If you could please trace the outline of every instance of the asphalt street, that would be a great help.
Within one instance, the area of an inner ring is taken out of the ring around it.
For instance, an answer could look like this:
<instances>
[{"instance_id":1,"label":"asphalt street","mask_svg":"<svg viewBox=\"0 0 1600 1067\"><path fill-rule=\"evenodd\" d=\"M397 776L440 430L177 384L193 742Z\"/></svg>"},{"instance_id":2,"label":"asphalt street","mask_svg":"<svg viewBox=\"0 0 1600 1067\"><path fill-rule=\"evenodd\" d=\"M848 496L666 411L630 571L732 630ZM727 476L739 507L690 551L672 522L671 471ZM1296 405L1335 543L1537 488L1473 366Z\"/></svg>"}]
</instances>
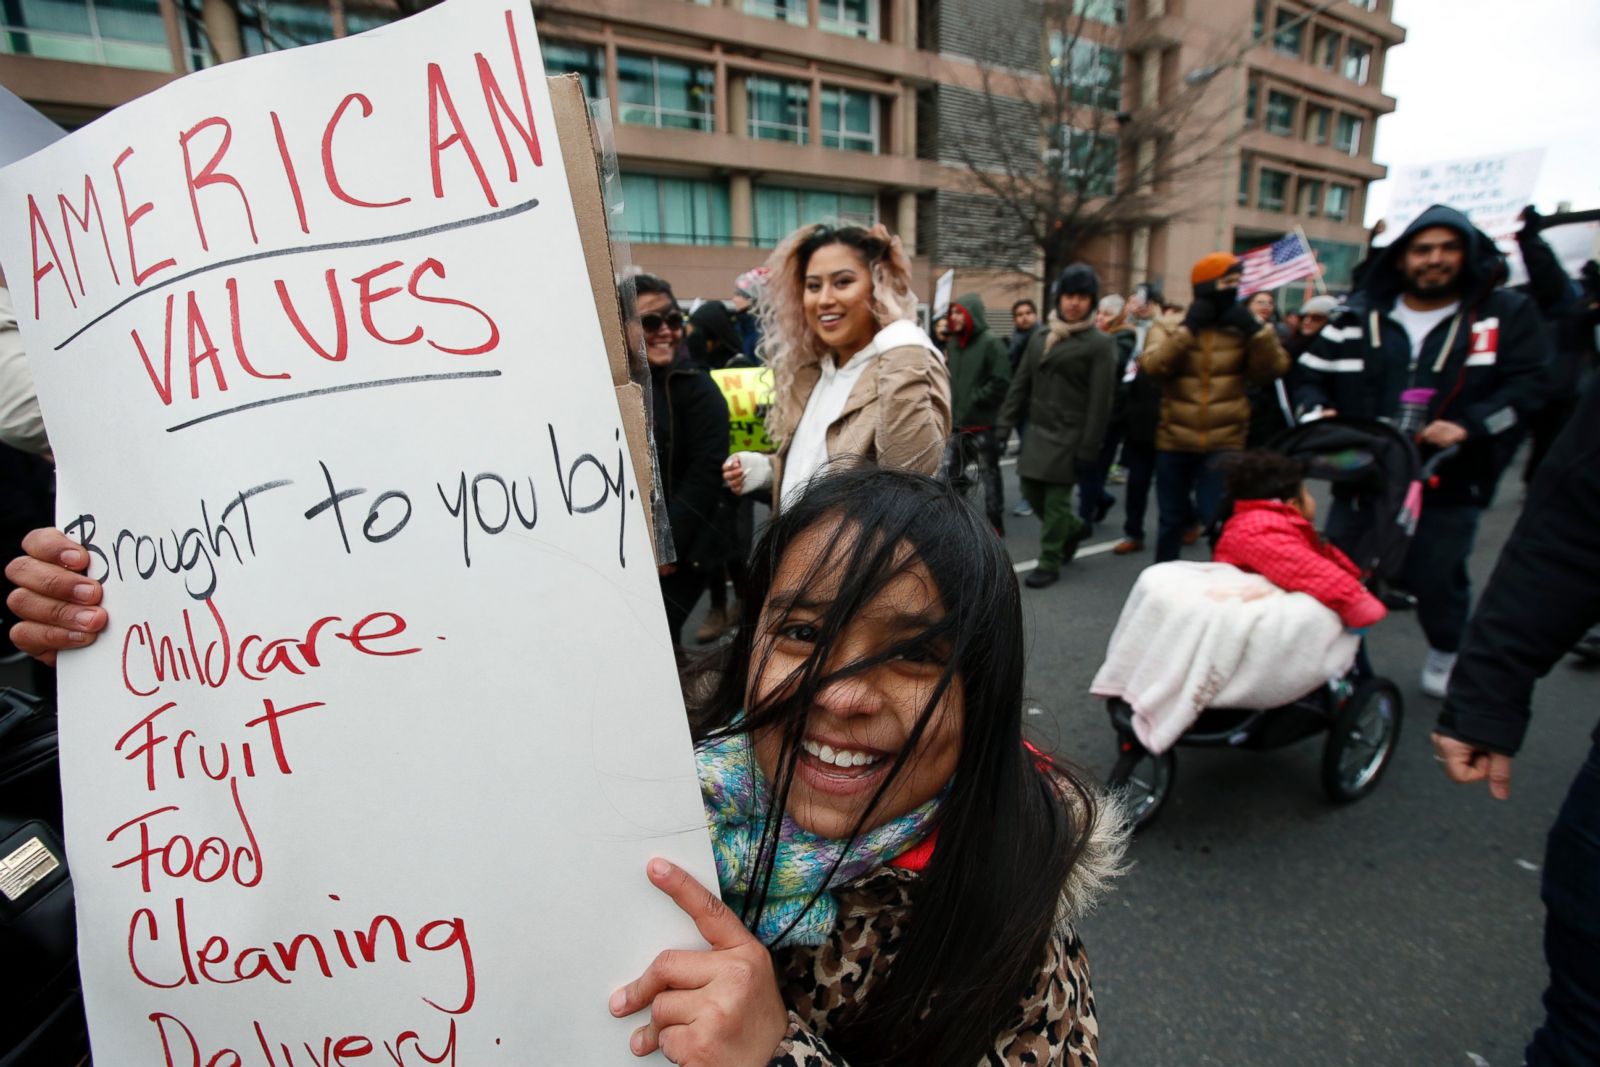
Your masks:
<instances>
[{"instance_id":1,"label":"asphalt street","mask_svg":"<svg viewBox=\"0 0 1600 1067\"><path fill-rule=\"evenodd\" d=\"M1533 728L1514 766L1511 801L1495 803L1482 788L1455 787L1440 774L1427 738L1439 703L1421 694L1417 679L1426 646L1412 613L1398 613L1376 626L1368 642L1376 671L1399 684L1406 711L1398 752L1375 792L1352 806L1334 807L1318 785L1322 738L1267 753L1181 749L1175 791L1157 820L1132 845L1129 870L1096 912L1079 924L1094 971L1105 1065L1434 1065L1514 1067L1543 1012L1542 909L1538 894L1545 834L1588 745L1600 678L1571 659L1558 666L1537 691ZM1030 723L1042 739L1098 776L1107 774L1115 757L1114 736L1101 702L1087 693L1127 593L1151 552L1118 558L1107 550L1121 533L1118 507L1054 587L1022 591L1029 634ZM1508 476L1497 505L1487 513L1471 565L1474 578L1484 582L1521 508L1522 486ZM1038 520L1007 516L1008 548L1023 569L1036 557ZM1006 465L1008 504L1016 498L1014 466Z\"/></svg>"}]
</instances>

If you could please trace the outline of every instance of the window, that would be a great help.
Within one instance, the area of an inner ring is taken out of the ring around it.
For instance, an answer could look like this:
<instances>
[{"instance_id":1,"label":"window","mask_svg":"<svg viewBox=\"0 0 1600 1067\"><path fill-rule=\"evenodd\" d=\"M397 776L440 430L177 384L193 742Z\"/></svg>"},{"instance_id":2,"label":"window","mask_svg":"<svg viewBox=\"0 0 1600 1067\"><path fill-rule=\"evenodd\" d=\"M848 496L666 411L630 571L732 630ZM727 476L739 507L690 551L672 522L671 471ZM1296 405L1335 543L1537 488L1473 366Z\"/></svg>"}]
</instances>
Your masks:
<instances>
[{"instance_id":1,"label":"window","mask_svg":"<svg viewBox=\"0 0 1600 1067\"><path fill-rule=\"evenodd\" d=\"M1329 108L1312 105L1307 110L1306 137L1312 144L1323 145L1328 143L1332 114Z\"/></svg>"},{"instance_id":2,"label":"window","mask_svg":"<svg viewBox=\"0 0 1600 1067\"><path fill-rule=\"evenodd\" d=\"M1342 113L1338 116L1333 143L1335 148L1351 155L1358 155L1361 151L1362 119L1353 115Z\"/></svg>"},{"instance_id":3,"label":"window","mask_svg":"<svg viewBox=\"0 0 1600 1067\"><path fill-rule=\"evenodd\" d=\"M1252 161L1248 158L1241 158L1237 197L1237 205L1247 207L1250 201L1252 170Z\"/></svg>"},{"instance_id":4,"label":"window","mask_svg":"<svg viewBox=\"0 0 1600 1067\"><path fill-rule=\"evenodd\" d=\"M620 122L631 124L708 131L713 129L714 72L710 67L620 52L617 61Z\"/></svg>"},{"instance_id":5,"label":"window","mask_svg":"<svg viewBox=\"0 0 1600 1067\"><path fill-rule=\"evenodd\" d=\"M802 26L807 25L808 21L807 4L806 0L744 0L743 9L745 13L764 18L782 21Z\"/></svg>"},{"instance_id":6,"label":"window","mask_svg":"<svg viewBox=\"0 0 1600 1067\"><path fill-rule=\"evenodd\" d=\"M825 31L872 41L879 41L879 0L820 0L819 11L819 28Z\"/></svg>"},{"instance_id":7,"label":"window","mask_svg":"<svg viewBox=\"0 0 1600 1067\"><path fill-rule=\"evenodd\" d=\"M1302 178L1299 187L1299 194L1298 213L1312 217L1317 216L1321 209L1324 183L1320 180Z\"/></svg>"},{"instance_id":8,"label":"window","mask_svg":"<svg viewBox=\"0 0 1600 1067\"><path fill-rule=\"evenodd\" d=\"M1378 0L1349 0L1352 5L1365 11L1374 12L1378 10Z\"/></svg>"},{"instance_id":9,"label":"window","mask_svg":"<svg viewBox=\"0 0 1600 1067\"><path fill-rule=\"evenodd\" d=\"M394 20L394 15L380 10L370 10L346 9L346 29L348 34L352 35L390 23Z\"/></svg>"},{"instance_id":10,"label":"window","mask_svg":"<svg viewBox=\"0 0 1600 1067\"><path fill-rule=\"evenodd\" d=\"M172 57L157 0L9 0L0 6L0 54L22 54L81 63L166 72L172 70Z\"/></svg>"},{"instance_id":11,"label":"window","mask_svg":"<svg viewBox=\"0 0 1600 1067\"><path fill-rule=\"evenodd\" d=\"M1257 206L1263 210L1280 212L1284 210L1289 178L1289 173L1262 167L1259 177L1259 188Z\"/></svg>"},{"instance_id":12,"label":"window","mask_svg":"<svg viewBox=\"0 0 1600 1067\"><path fill-rule=\"evenodd\" d=\"M622 174L622 185L625 228L629 241L643 243L715 245L729 245L731 232L728 188L724 183L704 180Z\"/></svg>"},{"instance_id":13,"label":"window","mask_svg":"<svg viewBox=\"0 0 1600 1067\"><path fill-rule=\"evenodd\" d=\"M1336 70L1341 38L1340 34L1329 30L1318 28L1314 34L1313 49L1313 61L1322 68L1331 71Z\"/></svg>"},{"instance_id":14,"label":"window","mask_svg":"<svg viewBox=\"0 0 1600 1067\"><path fill-rule=\"evenodd\" d=\"M602 99L608 94L603 71L603 51L597 47L545 39L541 43L541 50L547 74L573 73L579 75L585 96L591 99Z\"/></svg>"},{"instance_id":15,"label":"window","mask_svg":"<svg viewBox=\"0 0 1600 1067\"><path fill-rule=\"evenodd\" d=\"M1125 19L1125 0L1073 0L1073 15L1108 25L1121 25Z\"/></svg>"},{"instance_id":16,"label":"window","mask_svg":"<svg viewBox=\"0 0 1600 1067\"><path fill-rule=\"evenodd\" d=\"M1121 52L1081 38L1071 39L1070 46L1059 32L1051 35L1051 75L1054 80L1069 87L1072 103L1115 111L1120 109L1123 75Z\"/></svg>"},{"instance_id":17,"label":"window","mask_svg":"<svg viewBox=\"0 0 1600 1067\"><path fill-rule=\"evenodd\" d=\"M1247 126L1254 125L1257 117L1259 92L1257 84L1251 82L1247 88L1245 106L1245 118Z\"/></svg>"},{"instance_id":18,"label":"window","mask_svg":"<svg viewBox=\"0 0 1600 1067\"><path fill-rule=\"evenodd\" d=\"M1303 47L1306 19L1304 15L1288 9L1279 9L1276 14L1273 41L1273 49L1280 53L1298 58L1303 54Z\"/></svg>"},{"instance_id":19,"label":"window","mask_svg":"<svg viewBox=\"0 0 1600 1067\"><path fill-rule=\"evenodd\" d=\"M1345 290L1351 287L1354 269L1364 254L1363 245L1310 238L1310 245L1322 272L1323 281L1330 289Z\"/></svg>"},{"instance_id":20,"label":"window","mask_svg":"<svg viewBox=\"0 0 1600 1067\"><path fill-rule=\"evenodd\" d=\"M1336 221L1345 221L1350 215L1353 198L1353 189L1349 186L1334 183L1329 186L1325 202L1325 214L1327 218Z\"/></svg>"},{"instance_id":21,"label":"window","mask_svg":"<svg viewBox=\"0 0 1600 1067\"><path fill-rule=\"evenodd\" d=\"M237 3L242 47L245 55L256 55L334 39L331 10L326 6L314 7L291 3L277 3L270 0Z\"/></svg>"},{"instance_id":22,"label":"window","mask_svg":"<svg viewBox=\"0 0 1600 1067\"><path fill-rule=\"evenodd\" d=\"M876 154L879 150L877 127L878 108L876 98L870 93L846 89L824 88L821 93L821 138L823 146Z\"/></svg>"},{"instance_id":23,"label":"window","mask_svg":"<svg viewBox=\"0 0 1600 1067\"><path fill-rule=\"evenodd\" d=\"M1254 7L1252 19L1252 38L1258 40L1265 35L1268 7L1266 0L1256 0Z\"/></svg>"},{"instance_id":24,"label":"window","mask_svg":"<svg viewBox=\"0 0 1600 1067\"><path fill-rule=\"evenodd\" d=\"M1280 135L1292 135L1294 131L1294 119L1297 100L1293 96L1275 91L1269 91L1266 114L1266 128L1268 132Z\"/></svg>"},{"instance_id":25,"label":"window","mask_svg":"<svg viewBox=\"0 0 1600 1067\"><path fill-rule=\"evenodd\" d=\"M749 107L749 134L752 138L785 141L803 144L808 143L809 107L809 86L802 82L753 77L747 79Z\"/></svg>"},{"instance_id":26,"label":"window","mask_svg":"<svg viewBox=\"0 0 1600 1067\"><path fill-rule=\"evenodd\" d=\"M1053 166L1060 168L1064 181L1070 190L1082 196L1097 197L1114 195L1119 161L1119 146L1116 137L1076 129L1062 125L1053 132L1055 143L1047 155Z\"/></svg>"},{"instance_id":27,"label":"window","mask_svg":"<svg viewBox=\"0 0 1600 1067\"><path fill-rule=\"evenodd\" d=\"M1366 84L1369 78L1373 50L1371 45L1351 40L1346 45L1342 70L1344 77L1359 84Z\"/></svg>"},{"instance_id":28,"label":"window","mask_svg":"<svg viewBox=\"0 0 1600 1067\"><path fill-rule=\"evenodd\" d=\"M870 194L857 194L757 185L754 197L754 239L758 246L771 247L802 224L822 222L869 226L876 222L876 201Z\"/></svg>"}]
</instances>

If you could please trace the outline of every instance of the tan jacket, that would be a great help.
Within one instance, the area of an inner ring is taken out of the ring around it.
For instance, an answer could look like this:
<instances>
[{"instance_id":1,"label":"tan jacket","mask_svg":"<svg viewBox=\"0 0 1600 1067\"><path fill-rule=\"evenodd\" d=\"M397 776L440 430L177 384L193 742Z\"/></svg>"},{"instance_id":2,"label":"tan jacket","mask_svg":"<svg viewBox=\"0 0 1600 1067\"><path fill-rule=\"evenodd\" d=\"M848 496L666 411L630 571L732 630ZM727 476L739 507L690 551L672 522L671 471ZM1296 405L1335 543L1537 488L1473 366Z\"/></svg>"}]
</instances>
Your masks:
<instances>
[{"instance_id":1,"label":"tan jacket","mask_svg":"<svg viewBox=\"0 0 1600 1067\"><path fill-rule=\"evenodd\" d=\"M1138 359L1140 372L1162 381L1163 396L1155 446L1158 450L1207 453L1245 448L1251 408L1246 386L1271 382L1287 372L1291 363L1272 326L1266 324L1248 338L1229 328L1206 327L1198 338L1176 319L1164 319L1154 324L1142 355Z\"/></svg>"},{"instance_id":2,"label":"tan jacket","mask_svg":"<svg viewBox=\"0 0 1600 1067\"><path fill-rule=\"evenodd\" d=\"M948 370L942 358L918 344L892 348L879 354L856 382L839 417L829 425L826 438L830 462L850 456L886 467L907 469L930 475L937 473L951 426L951 396ZM777 454L772 457L772 504L776 511L783 482L783 465L792 437L822 372L814 365L799 369L792 394L777 399L777 424L782 439Z\"/></svg>"}]
</instances>

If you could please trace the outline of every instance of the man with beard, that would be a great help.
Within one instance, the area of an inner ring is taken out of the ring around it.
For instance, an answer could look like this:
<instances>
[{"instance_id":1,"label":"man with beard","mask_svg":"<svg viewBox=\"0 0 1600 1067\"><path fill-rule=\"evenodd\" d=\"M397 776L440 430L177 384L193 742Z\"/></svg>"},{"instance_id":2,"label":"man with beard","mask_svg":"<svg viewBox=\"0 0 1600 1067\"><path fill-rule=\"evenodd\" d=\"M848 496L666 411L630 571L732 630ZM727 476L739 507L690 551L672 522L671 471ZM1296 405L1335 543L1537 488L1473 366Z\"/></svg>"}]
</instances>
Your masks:
<instances>
[{"instance_id":1,"label":"man with beard","mask_svg":"<svg viewBox=\"0 0 1600 1067\"><path fill-rule=\"evenodd\" d=\"M1295 403L1311 415L1337 413L1390 420L1416 441L1424 457L1448 448L1457 449L1426 490L1421 520L1407 556L1401 584L1417 599L1418 618L1430 646L1420 682L1426 695L1444 697L1471 605L1468 560L1482 512L1520 436L1515 433L1541 401L1541 380L1550 352L1538 313L1530 299L1498 287L1505 275L1503 259L1492 242L1458 210L1437 204L1420 215L1398 239L1375 256L1361 286L1299 361ZM1337 493L1327 526L1329 539L1347 549L1377 516L1362 513L1353 498Z\"/></svg>"},{"instance_id":2,"label":"man with beard","mask_svg":"<svg viewBox=\"0 0 1600 1067\"><path fill-rule=\"evenodd\" d=\"M1243 266L1237 257L1220 251L1200 258L1191 271L1194 299L1180 325L1164 318L1153 326L1138 364L1139 373L1161 382L1163 395L1156 437L1156 484L1159 512L1156 563L1178 560L1187 532L1196 523L1210 525L1223 492L1220 459L1246 447L1251 410L1247 387L1268 384L1286 373L1290 363L1272 325L1263 323L1236 299Z\"/></svg>"}]
</instances>

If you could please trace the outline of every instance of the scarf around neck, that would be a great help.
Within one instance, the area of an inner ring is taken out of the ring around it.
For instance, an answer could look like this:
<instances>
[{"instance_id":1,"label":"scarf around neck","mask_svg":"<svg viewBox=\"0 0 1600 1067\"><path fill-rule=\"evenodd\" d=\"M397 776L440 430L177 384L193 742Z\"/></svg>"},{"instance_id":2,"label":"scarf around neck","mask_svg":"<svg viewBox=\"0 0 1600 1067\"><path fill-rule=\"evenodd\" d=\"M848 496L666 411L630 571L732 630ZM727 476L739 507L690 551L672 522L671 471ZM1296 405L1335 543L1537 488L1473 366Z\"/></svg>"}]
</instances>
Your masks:
<instances>
[{"instance_id":1,"label":"scarf around neck","mask_svg":"<svg viewBox=\"0 0 1600 1067\"><path fill-rule=\"evenodd\" d=\"M1081 321L1074 323L1069 323L1059 317L1057 312L1051 311L1048 316L1048 327L1047 348L1056 344L1070 336L1092 328L1094 324L1095 317L1092 312Z\"/></svg>"},{"instance_id":2,"label":"scarf around neck","mask_svg":"<svg viewBox=\"0 0 1600 1067\"><path fill-rule=\"evenodd\" d=\"M770 883L761 915L744 919L758 938L769 947L824 944L838 918L838 905L830 890L867 874L917 846L932 831L940 797L935 797L915 810L858 836L841 860L845 842L821 837L800 828L786 812L782 815ZM727 905L742 916L758 871L754 870L766 822L770 793L755 757L749 733L740 733L705 744L697 750L697 765L722 896Z\"/></svg>"}]
</instances>

